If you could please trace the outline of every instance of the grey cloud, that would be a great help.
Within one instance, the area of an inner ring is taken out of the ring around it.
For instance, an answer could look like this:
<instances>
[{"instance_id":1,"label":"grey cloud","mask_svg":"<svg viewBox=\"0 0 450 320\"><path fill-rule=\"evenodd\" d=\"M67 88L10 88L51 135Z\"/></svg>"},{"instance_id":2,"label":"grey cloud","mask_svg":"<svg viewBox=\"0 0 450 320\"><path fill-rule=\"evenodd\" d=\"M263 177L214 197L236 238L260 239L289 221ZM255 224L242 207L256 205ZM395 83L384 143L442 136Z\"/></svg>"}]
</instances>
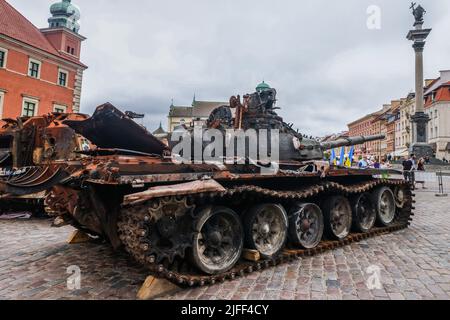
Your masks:
<instances>
[{"instance_id":1,"label":"grey cloud","mask_svg":"<svg viewBox=\"0 0 450 320\"><path fill-rule=\"evenodd\" d=\"M82 11L82 27L80 32L89 39L83 44L82 60L91 67L86 71L82 101L82 112L92 112L96 105L109 101L123 108L147 114L145 125L152 129L167 122L168 107L172 98L179 104L190 104L194 93L198 99L228 100L229 96L250 92L263 79L277 89L281 116L307 134L320 135L345 129L347 123L358 117L381 108L382 104L405 95L413 88L413 51L405 36L412 25L413 19L409 11L410 0L392 1L385 0L307 1L283 1L249 0L245 1L207 0L128 1L76 0ZM436 77L438 70L447 68L450 43L446 41L450 27L450 2L446 0L421 0L422 5L427 9L426 24L434 29L429 39L425 53L425 73L427 77ZM8 0L34 23L40 27L45 27L51 0ZM382 30L368 30L366 26L366 8L373 4L381 6Z\"/></svg>"}]
</instances>

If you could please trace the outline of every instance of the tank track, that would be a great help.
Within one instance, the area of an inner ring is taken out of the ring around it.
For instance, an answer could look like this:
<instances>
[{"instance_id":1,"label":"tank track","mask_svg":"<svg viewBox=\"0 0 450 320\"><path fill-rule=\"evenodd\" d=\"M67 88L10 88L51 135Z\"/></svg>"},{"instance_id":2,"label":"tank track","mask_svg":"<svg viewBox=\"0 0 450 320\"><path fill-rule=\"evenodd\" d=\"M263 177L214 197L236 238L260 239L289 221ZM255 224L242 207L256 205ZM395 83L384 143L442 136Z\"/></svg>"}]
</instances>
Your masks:
<instances>
[{"instance_id":1,"label":"tank track","mask_svg":"<svg viewBox=\"0 0 450 320\"><path fill-rule=\"evenodd\" d=\"M412 220L414 197L409 184L403 181L384 180L380 179L347 186L332 182L326 182L319 185L309 186L305 189L293 191L276 191L255 186L241 186L229 189L224 192L203 193L187 196L189 203L198 202L202 204L213 203L217 201L229 201L236 198L245 199L259 198L257 200L282 202L303 200L327 193L336 193L348 196L369 191L379 186L398 187L404 187L404 200L403 207L398 209L395 222L390 227L374 228L367 233L352 233L345 239L341 241L324 240L314 249L295 249L287 248L278 256L274 259L254 262L241 259L231 270L223 274L210 276L201 274L185 259L159 264L147 255L148 247L144 238L146 231L144 227L145 223L143 214L136 214L138 207L126 207L122 209L122 216L118 226L120 238L128 252L140 263L148 267L155 276L166 279L180 286L193 287L209 285L234 279L247 274L294 260L301 257L311 256L380 235L386 234L407 228ZM149 204L139 205L145 207Z\"/></svg>"}]
</instances>

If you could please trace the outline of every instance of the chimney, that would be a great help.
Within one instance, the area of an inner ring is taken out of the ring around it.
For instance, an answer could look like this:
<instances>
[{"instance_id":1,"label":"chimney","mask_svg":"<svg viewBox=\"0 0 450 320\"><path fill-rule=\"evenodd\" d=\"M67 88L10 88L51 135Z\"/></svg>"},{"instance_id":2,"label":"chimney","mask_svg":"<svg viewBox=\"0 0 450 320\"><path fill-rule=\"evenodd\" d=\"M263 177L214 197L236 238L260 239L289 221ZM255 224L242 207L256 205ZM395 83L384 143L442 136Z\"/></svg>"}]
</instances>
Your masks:
<instances>
[{"instance_id":1,"label":"chimney","mask_svg":"<svg viewBox=\"0 0 450 320\"><path fill-rule=\"evenodd\" d=\"M440 70L440 74L441 82L444 83L449 82L450 80L450 70L442 70L441 72Z\"/></svg>"},{"instance_id":2,"label":"chimney","mask_svg":"<svg viewBox=\"0 0 450 320\"><path fill-rule=\"evenodd\" d=\"M435 79L425 79L425 88L429 87L434 80L435 82Z\"/></svg>"}]
</instances>

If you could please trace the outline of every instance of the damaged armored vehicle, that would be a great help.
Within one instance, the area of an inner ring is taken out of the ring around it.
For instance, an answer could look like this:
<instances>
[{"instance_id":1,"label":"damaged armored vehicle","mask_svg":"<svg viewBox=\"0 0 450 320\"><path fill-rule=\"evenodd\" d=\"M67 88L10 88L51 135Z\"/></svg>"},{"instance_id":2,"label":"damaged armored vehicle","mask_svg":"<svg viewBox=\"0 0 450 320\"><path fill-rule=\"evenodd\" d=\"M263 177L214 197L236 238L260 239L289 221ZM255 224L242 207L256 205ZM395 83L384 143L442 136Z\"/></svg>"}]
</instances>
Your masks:
<instances>
[{"instance_id":1,"label":"damaged armored vehicle","mask_svg":"<svg viewBox=\"0 0 450 320\"><path fill-rule=\"evenodd\" d=\"M48 181L55 172L46 165L55 160L74 159L79 151L88 149L93 146L88 140L79 135L72 129L62 123L67 120L85 120L88 116L81 114L72 114L52 113L47 115L32 117L20 117L16 119L6 119L0 120L0 180L7 181L13 186L16 180L25 178L32 183L39 183L43 181ZM37 193L16 196L11 194L1 194L0 208L3 212L27 210L39 215L43 210L43 198L46 192L42 191Z\"/></svg>"},{"instance_id":2,"label":"damaged armored vehicle","mask_svg":"<svg viewBox=\"0 0 450 320\"><path fill-rule=\"evenodd\" d=\"M360 169L331 166L322 157L326 150L342 146L349 146L383 138L383 136L357 137L322 144L297 132L276 113L276 90L266 89L242 97L232 97L229 105L216 109L202 128L193 129L185 128L172 134L170 148L166 146L120 111L109 104L99 107L91 118L68 120L63 122L98 148L80 152L84 157L67 161L53 160L46 168L57 176L57 180L33 182L33 178L22 177L13 184L6 182L1 185L2 191L10 194L23 195L35 192L46 191L45 203L47 212L88 233L108 240L114 248L123 248L135 259L160 276L182 285L193 286L211 284L275 265L305 255L310 255L379 234L406 228L412 215L413 196L410 185L401 179L401 173L391 170ZM253 130L260 136L267 137L263 147L259 140L255 143L246 135L240 148L245 153L236 155L239 148L236 133L249 132ZM252 157L255 148L269 150L264 160ZM198 159L195 154L210 155L213 160ZM248 252L256 253L251 260L247 257ZM185 143L185 148L180 148L180 143Z\"/></svg>"}]
</instances>

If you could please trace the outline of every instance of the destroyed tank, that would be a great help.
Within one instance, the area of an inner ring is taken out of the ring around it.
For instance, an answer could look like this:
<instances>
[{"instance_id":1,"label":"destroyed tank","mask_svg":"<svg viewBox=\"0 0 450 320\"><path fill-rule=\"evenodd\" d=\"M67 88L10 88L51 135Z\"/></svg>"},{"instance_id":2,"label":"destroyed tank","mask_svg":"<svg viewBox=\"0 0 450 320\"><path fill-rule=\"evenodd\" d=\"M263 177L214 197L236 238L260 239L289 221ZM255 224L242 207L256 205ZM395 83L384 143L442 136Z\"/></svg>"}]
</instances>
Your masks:
<instances>
[{"instance_id":1,"label":"destroyed tank","mask_svg":"<svg viewBox=\"0 0 450 320\"><path fill-rule=\"evenodd\" d=\"M26 178L34 183L47 180L55 173L47 168L47 164L57 159L62 160L75 157L77 151L91 148L92 144L69 127L62 123L67 120L85 120L88 116L83 114L49 113L42 116L10 118L0 120L0 180L9 181L13 185L15 180ZM20 196L1 194L0 210L4 212L15 211L29 211L37 215L43 214L43 198L46 193L42 192Z\"/></svg>"},{"instance_id":2,"label":"destroyed tank","mask_svg":"<svg viewBox=\"0 0 450 320\"><path fill-rule=\"evenodd\" d=\"M6 119L0 120L0 167L4 170L36 166L43 164L56 159L67 159L73 156L74 152L90 147L90 142L76 134L74 130L63 124L67 120L84 120L89 117L83 114L57 113L51 113L46 115L31 117L19 117L16 119Z\"/></svg>"},{"instance_id":3,"label":"destroyed tank","mask_svg":"<svg viewBox=\"0 0 450 320\"><path fill-rule=\"evenodd\" d=\"M276 93L275 89L267 89L242 97L231 97L229 106L222 106L213 111L205 125L196 131L215 136L218 143L212 150L200 140L200 152L220 155L220 149L230 149L230 133L265 129L262 136L269 135L270 144L278 145L279 159L273 162L274 154L263 161L249 157L253 142L245 135L245 157L223 157L223 161L199 161L194 155L198 144L191 145L197 138L188 134L196 129L182 128L172 134L171 141L179 142L185 137L186 148L180 153L175 142L169 148L110 104L99 107L90 119L64 122L76 132L101 148L84 152L85 158L68 161L53 161L51 167L62 173L57 182L34 184L23 178L13 186L6 183L1 185L5 192L21 194L47 189L45 202L48 213L93 236L104 238L116 249L123 248L135 259L147 267L156 275L185 286L198 286L212 284L276 265L301 256L315 254L373 236L406 228L412 216L413 196L410 185L402 179L401 172L389 170L348 168L330 165L324 158L324 152L332 148L359 144L383 138L381 136L355 137L322 144L295 131L275 111ZM280 142L273 140L274 131Z\"/></svg>"}]
</instances>

